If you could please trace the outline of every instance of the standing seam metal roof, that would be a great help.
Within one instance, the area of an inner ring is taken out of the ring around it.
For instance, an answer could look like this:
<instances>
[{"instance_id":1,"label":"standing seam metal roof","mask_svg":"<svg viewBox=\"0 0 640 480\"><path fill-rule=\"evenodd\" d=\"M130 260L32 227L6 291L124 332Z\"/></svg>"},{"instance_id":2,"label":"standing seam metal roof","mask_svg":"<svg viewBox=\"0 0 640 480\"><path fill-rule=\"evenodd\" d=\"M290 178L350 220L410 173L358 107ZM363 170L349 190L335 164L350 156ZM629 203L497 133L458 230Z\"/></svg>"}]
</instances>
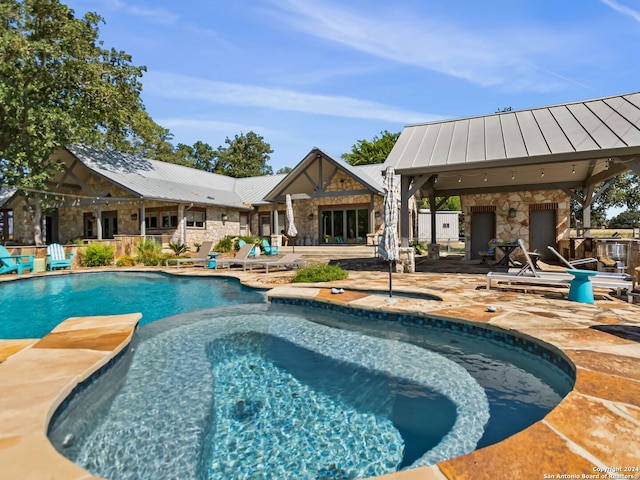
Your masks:
<instances>
[{"instance_id":1,"label":"standing seam metal roof","mask_svg":"<svg viewBox=\"0 0 640 480\"><path fill-rule=\"evenodd\" d=\"M640 92L623 95L546 107L474 117L406 126L385 163L396 166L398 171L432 167L462 166L478 162L527 161L533 158L557 154L568 159L615 155L616 150L635 146L640 154Z\"/></svg>"}]
</instances>

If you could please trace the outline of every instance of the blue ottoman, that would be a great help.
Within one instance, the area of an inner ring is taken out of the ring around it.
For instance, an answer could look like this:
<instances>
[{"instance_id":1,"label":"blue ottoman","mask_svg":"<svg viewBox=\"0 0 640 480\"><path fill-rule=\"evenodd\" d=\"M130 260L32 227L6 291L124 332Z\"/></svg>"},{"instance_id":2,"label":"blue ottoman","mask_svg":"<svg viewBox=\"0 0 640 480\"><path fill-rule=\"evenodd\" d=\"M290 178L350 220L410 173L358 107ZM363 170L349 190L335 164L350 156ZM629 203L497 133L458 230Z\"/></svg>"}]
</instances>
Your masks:
<instances>
[{"instance_id":1,"label":"blue ottoman","mask_svg":"<svg viewBox=\"0 0 640 480\"><path fill-rule=\"evenodd\" d=\"M588 270L576 270L572 269L566 272L574 276L570 284L570 288L568 298L571 301L593 304L594 302L593 287L589 277L596 275L599 272Z\"/></svg>"},{"instance_id":2,"label":"blue ottoman","mask_svg":"<svg viewBox=\"0 0 640 480\"><path fill-rule=\"evenodd\" d=\"M216 264L216 260L219 255L219 253L209 253L208 256L208 268L211 269L215 269L217 265Z\"/></svg>"}]
</instances>

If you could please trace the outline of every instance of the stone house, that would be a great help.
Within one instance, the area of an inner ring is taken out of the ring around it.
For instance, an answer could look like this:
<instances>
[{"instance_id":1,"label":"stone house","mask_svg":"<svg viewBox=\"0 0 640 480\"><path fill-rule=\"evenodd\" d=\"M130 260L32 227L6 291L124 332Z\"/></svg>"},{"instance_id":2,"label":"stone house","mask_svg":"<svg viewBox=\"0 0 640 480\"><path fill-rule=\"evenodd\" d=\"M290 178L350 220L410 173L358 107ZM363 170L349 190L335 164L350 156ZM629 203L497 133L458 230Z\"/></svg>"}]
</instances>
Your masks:
<instances>
[{"instance_id":1,"label":"stone house","mask_svg":"<svg viewBox=\"0 0 640 480\"><path fill-rule=\"evenodd\" d=\"M35 209L35 198L44 199L43 221L46 243L70 243L76 241L124 240L130 237L151 236L159 238L163 243L176 242L191 245L209 240L215 243L226 236L258 235L278 245L281 238L280 231L286 228L284 198L287 193L293 196L294 219L300 236L292 240L300 244L314 244L365 243L380 226L383 194L380 165L354 167L335 159L318 149L314 149L288 174L243 178L233 178L168 163L86 146L72 146L59 149L49 158L58 168L47 192L30 191L30 201L5 190L0 205L0 230L5 244L30 245L35 243L31 218Z\"/></svg>"}]
</instances>

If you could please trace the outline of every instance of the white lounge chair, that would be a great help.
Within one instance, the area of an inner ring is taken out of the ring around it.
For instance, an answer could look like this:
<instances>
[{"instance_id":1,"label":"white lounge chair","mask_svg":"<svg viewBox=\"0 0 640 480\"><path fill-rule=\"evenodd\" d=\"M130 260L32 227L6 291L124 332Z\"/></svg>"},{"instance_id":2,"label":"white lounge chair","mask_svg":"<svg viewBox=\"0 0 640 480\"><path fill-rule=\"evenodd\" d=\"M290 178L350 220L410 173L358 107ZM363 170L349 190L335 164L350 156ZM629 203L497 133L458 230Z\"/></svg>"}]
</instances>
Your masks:
<instances>
[{"instance_id":1,"label":"white lounge chair","mask_svg":"<svg viewBox=\"0 0 640 480\"><path fill-rule=\"evenodd\" d=\"M538 285L570 285L572 281L575 277L568 272L550 272L537 269L531 259L522 241L518 240L526 261L525 265L519 271L499 272L489 272L487 275L487 290L491 289L492 281L505 281L509 284L516 283ZM589 278L594 288L597 287L616 290L617 295L621 295L623 290L629 291L633 286L632 277L613 274L606 274L598 271L597 274ZM570 270L574 270L573 266Z\"/></svg>"},{"instance_id":2,"label":"white lounge chair","mask_svg":"<svg viewBox=\"0 0 640 480\"><path fill-rule=\"evenodd\" d=\"M293 253L285 255L281 258L276 260L251 260L246 262L252 271L254 266L258 266L265 267L265 273L268 273L270 267L299 268L306 265L306 260L300 260L301 255Z\"/></svg>"},{"instance_id":3,"label":"white lounge chair","mask_svg":"<svg viewBox=\"0 0 640 480\"><path fill-rule=\"evenodd\" d=\"M214 243L210 241L204 241L201 246L196 257L184 258L173 258L165 260L165 264L168 268L171 262L175 262L175 266L179 269L180 264L185 263L194 263L192 264L202 263L204 267L205 262L209 261L208 255Z\"/></svg>"},{"instance_id":4,"label":"white lounge chair","mask_svg":"<svg viewBox=\"0 0 640 480\"><path fill-rule=\"evenodd\" d=\"M577 266L583 265L591 263L597 263L597 259L592 257L587 257L582 259L578 259L570 261L563 256L552 246L546 246L558 259L565 266L569 268L574 268Z\"/></svg>"},{"instance_id":5,"label":"white lounge chair","mask_svg":"<svg viewBox=\"0 0 640 480\"><path fill-rule=\"evenodd\" d=\"M237 252L234 257L230 258L216 259L216 269L225 267L229 268L233 265L242 265L244 270L246 270L246 264L255 260L248 258L254 248L254 244L244 244Z\"/></svg>"}]
</instances>

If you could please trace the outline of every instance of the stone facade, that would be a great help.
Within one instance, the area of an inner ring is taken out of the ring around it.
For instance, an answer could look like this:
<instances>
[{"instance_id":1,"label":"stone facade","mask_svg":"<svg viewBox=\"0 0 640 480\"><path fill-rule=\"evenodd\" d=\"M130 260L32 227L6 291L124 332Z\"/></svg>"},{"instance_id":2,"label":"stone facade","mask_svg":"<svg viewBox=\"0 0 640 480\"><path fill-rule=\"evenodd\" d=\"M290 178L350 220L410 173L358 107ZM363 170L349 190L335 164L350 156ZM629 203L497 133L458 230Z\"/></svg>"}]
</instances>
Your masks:
<instances>
[{"instance_id":1,"label":"stone facade","mask_svg":"<svg viewBox=\"0 0 640 480\"><path fill-rule=\"evenodd\" d=\"M322 233L321 212L326 209L348 209L359 208L371 210L372 194L348 195L335 195L336 192L347 191L357 191L366 190L366 187L343 171L339 171L325 190L330 196L307 199L293 200L294 222L298 231L298 244L323 244ZM382 213L383 197L379 195L373 195L374 222L375 226L369 225L369 233L376 232L382 228ZM279 212L278 223L278 232L285 228L286 217L283 213L285 208L283 202L277 206ZM258 208L259 214L269 213L273 212L273 206L263 205ZM254 231L258 232L256 223Z\"/></svg>"},{"instance_id":2,"label":"stone facade","mask_svg":"<svg viewBox=\"0 0 640 480\"><path fill-rule=\"evenodd\" d=\"M529 246L530 232L530 225L529 221L530 211L533 205L556 204L557 224L555 234L556 242L570 237L570 197L564 191L558 190L542 191L504 192L461 196L461 203L464 216L464 226L465 232L471 232L471 217L472 207L481 206L495 206L496 226L495 238L500 242L507 242L522 238L527 248ZM465 245L465 258L471 258L471 242L467 241ZM510 216L510 209L515 209L515 216Z\"/></svg>"}]
</instances>

